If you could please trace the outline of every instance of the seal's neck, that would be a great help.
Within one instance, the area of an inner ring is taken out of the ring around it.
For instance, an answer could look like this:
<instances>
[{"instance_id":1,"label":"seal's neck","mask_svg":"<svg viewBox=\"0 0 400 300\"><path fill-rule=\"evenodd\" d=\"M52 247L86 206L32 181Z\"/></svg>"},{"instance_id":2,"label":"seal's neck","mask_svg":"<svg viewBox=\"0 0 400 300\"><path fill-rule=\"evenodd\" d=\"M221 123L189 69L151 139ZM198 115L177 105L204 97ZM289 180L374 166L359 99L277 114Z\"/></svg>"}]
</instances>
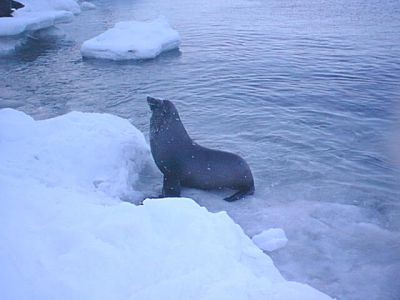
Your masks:
<instances>
[{"instance_id":1,"label":"seal's neck","mask_svg":"<svg viewBox=\"0 0 400 300\"><path fill-rule=\"evenodd\" d=\"M153 115L151 118L150 124L151 136L157 137L164 136L174 137L174 141L180 140L178 141L191 143L192 141L186 130L183 125L177 112L172 114L167 118L160 118Z\"/></svg>"}]
</instances>

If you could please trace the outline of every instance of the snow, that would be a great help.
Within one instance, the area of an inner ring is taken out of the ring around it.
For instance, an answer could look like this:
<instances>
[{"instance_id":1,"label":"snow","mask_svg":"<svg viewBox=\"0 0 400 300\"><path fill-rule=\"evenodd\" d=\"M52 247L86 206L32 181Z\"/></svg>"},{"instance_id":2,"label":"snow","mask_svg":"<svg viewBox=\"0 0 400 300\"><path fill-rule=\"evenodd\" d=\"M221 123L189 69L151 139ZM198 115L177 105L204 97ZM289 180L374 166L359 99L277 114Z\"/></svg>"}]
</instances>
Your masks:
<instances>
[{"instance_id":1,"label":"snow","mask_svg":"<svg viewBox=\"0 0 400 300\"><path fill-rule=\"evenodd\" d=\"M114 27L99 35L83 43L81 50L83 57L97 58L115 60L144 59L150 59L159 55L160 53L178 48L180 44L180 37L177 31L171 28L167 20L163 16L152 21L146 22L133 21L119 22Z\"/></svg>"},{"instance_id":2,"label":"snow","mask_svg":"<svg viewBox=\"0 0 400 300\"><path fill-rule=\"evenodd\" d=\"M139 206L120 200L121 196L133 200L143 197L136 187L141 171L150 157L149 149L142 134L126 120L107 114L71 113L48 120L35 121L24 113L11 109L2 109L0 113L0 185L2 189L0 216L0 287L4 299L224 299L332 299L305 284L287 281L282 277L270 258L257 248L225 212L211 213L189 198L149 199Z\"/></svg>"},{"instance_id":3,"label":"snow","mask_svg":"<svg viewBox=\"0 0 400 300\"><path fill-rule=\"evenodd\" d=\"M283 229L279 228L272 228L267 230L266 230L252 237L253 242L260 248L260 249L271 252L285 246L288 240Z\"/></svg>"},{"instance_id":4,"label":"snow","mask_svg":"<svg viewBox=\"0 0 400 300\"><path fill-rule=\"evenodd\" d=\"M2 159L7 158L1 166L2 170L19 178L29 177L49 186L76 187L87 190L99 189L104 191L111 196L121 196L132 193L132 180L136 180L138 171L142 168L142 164L149 155L149 150L142 133L135 128L126 120L105 114L86 114L78 112L73 112L60 117L36 122L31 118L21 112L6 109L1 111L2 118L0 123L2 142L0 153Z\"/></svg>"}]
</instances>

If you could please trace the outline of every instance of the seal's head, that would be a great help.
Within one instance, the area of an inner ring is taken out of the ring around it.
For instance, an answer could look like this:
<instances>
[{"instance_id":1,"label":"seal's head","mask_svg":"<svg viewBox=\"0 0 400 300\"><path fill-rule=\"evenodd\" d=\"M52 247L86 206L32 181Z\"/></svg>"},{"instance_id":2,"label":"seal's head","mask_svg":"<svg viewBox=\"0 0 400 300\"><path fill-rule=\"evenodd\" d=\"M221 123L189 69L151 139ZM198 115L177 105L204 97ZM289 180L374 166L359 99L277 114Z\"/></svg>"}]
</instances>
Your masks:
<instances>
[{"instance_id":1,"label":"seal's head","mask_svg":"<svg viewBox=\"0 0 400 300\"><path fill-rule=\"evenodd\" d=\"M154 111L159 109L162 108L163 102L163 100L161 100L148 96L147 99L148 104L151 110Z\"/></svg>"},{"instance_id":2,"label":"seal's head","mask_svg":"<svg viewBox=\"0 0 400 300\"><path fill-rule=\"evenodd\" d=\"M150 130L152 134L157 134L168 131L174 132L174 135L179 135L187 139L189 138L180 119L178 112L174 105L171 101L167 100L162 100L158 99L148 96L147 99L148 104L152 112L150 123Z\"/></svg>"},{"instance_id":3,"label":"seal's head","mask_svg":"<svg viewBox=\"0 0 400 300\"><path fill-rule=\"evenodd\" d=\"M147 101L151 110L154 114L171 115L177 115L178 113L175 107L171 101L167 100L162 100L158 99L148 96Z\"/></svg>"},{"instance_id":4,"label":"seal's head","mask_svg":"<svg viewBox=\"0 0 400 300\"><path fill-rule=\"evenodd\" d=\"M151 97L147 97L147 101L152 112L152 119L161 119L168 123L170 122L177 121L181 122L180 121L179 115L177 110L172 102L168 100L162 100Z\"/></svg>"}]
</instances>

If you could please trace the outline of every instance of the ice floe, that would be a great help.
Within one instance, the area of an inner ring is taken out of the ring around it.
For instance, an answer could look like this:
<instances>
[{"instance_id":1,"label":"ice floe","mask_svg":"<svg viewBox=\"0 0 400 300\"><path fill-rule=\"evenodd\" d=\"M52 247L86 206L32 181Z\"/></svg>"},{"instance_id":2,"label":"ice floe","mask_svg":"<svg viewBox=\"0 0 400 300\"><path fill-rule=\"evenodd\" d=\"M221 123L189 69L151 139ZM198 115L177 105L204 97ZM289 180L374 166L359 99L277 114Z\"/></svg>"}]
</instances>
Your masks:
<instances>
[{"instance_id":1,"label":"ice floe","mask_svg":"<svg viewBox=\"0 0 400 300\"><path fill-rule=\"evenodd\" d=\"M45 12L36 12L22 13L16 17L10 18L0 18L0 37L13 36L21 34L27 31L34 31L53 26L60 23L67 22L71 21L73 16L72 12L64 11L49 11Z\"/></svg>"},{"instance_id":2,"label":"ice floe","mask_svg":"<svg viewBox=\"0 0 400 300\"><path fill-rule=\"evenodd\" d=\"M12 53L20 46L24 44L26 38L25 34L29 34L35 31L51 27L61 23L66 23L72 21L73 15L80 12L80 8L76 1L72 0L25 0L23 3L25 7L14 12L12 17L8 17L0 18L0 55L6 55Z\"/></svg>"},{"instance_id":3,"label":"ice floe","mask_svg":"<svg viewBox=\"0 0 400 300\"><path fill-rule=\"evenodd\" d=\"M168 22L165 18L161 17L151 21L147 22L131 21L119 22L114 27L99 35L89 40L84 42L81 48L81 52L84 57L107 59L114 60L145 59L150 59L159 55L160 53L178 48L180 44L180 35L176 30L172 29Z\"/></svg>"}]
</instances>

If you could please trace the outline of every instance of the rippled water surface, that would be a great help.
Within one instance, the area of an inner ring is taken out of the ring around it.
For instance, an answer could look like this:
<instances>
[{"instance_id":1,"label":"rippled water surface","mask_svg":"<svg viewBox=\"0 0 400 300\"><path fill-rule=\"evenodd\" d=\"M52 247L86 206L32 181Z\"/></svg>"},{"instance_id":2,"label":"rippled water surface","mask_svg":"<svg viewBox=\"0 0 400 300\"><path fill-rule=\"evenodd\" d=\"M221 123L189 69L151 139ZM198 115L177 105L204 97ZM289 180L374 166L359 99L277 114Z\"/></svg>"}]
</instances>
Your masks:
<instances>
[{"instance_id":1,"label":"rippled water surface","mask_svg":"<svg viewBox=\"0 0 400 300\"><path fill-rule=\"evenodd\" d=\"M230 0L213 1L121 0L97 0L97 10L82 12L73 23L61 26L65 36L34 38L14 56L0 60L0 107L18 108L39 119L51 117L74 110L112 113L129 119L148 136L149 111L145 101L147 95L174 100L189 133L200 144L239 153L250 163L256 180L256 194L242 201L228 204L220 199L226 194L186 190L182 194L192 197L213 211L226 210L250 236L270 227L284 227L290 241L286 247L271 254L276 264L287 279L305 282L339 299L400 299L400 208L399 175L395 161L400 161L400 102L400 1L345 0L261 1ZM133 19L144 20L164 14L182 36L181 50L167 53L154 60L139 62L111 62L95 60L82 60L79 50L82 42L106 30L118 21ZM161 184L159 174L150 179L148 190L159 189Z\"/></svg>"}]
</instances>

